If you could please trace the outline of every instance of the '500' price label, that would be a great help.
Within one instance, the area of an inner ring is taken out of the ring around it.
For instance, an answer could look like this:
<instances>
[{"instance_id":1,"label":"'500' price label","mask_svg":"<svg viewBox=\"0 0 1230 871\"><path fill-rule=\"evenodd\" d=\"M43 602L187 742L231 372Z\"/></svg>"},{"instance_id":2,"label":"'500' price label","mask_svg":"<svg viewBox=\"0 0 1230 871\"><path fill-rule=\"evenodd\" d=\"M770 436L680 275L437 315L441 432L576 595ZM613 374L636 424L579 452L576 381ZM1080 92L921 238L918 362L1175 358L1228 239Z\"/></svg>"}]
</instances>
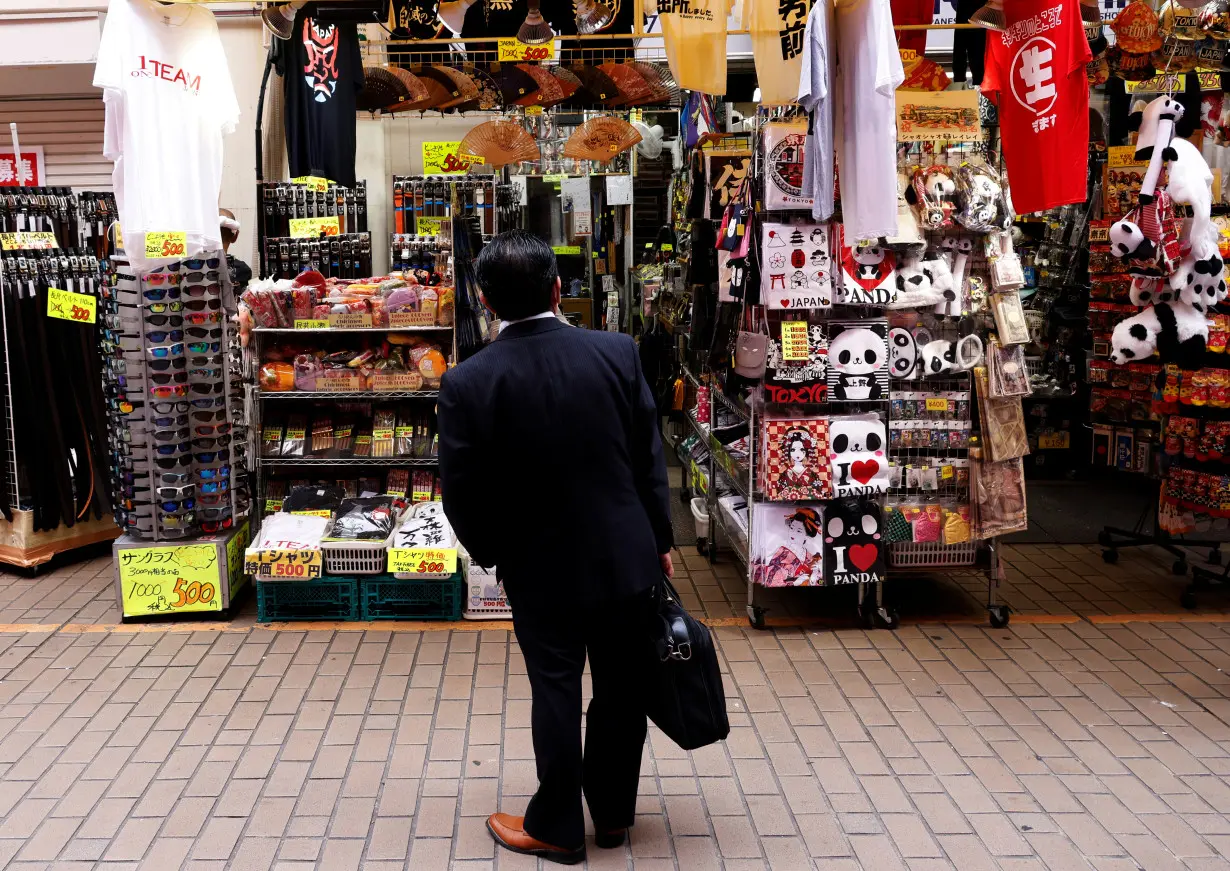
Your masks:
<instances>
[{"instance_id":1,"label":"'500' price label","mask_svg":"<svg viewBox=\"0 0 1230 871\"><path fill-rule=\"evenodd\" d=\"M96 323L97 301L93 296L76 293L56 288L48 288L47 317L83 323Z\"/></svg>"},{"instance_id":2,"label":"'500' price label","mask_svg":"<svg viewBox=\"0 0 1230 871\"><path fill-rule=\"evenodd\" d=\"M389 551L388 568L390 572L401 573L443 575L455 573L457 564L457 550L453 548L391 548Z\"/></svg>"},{"instance_id":3,"label":"'500' price label","mask_svg":"<svg viewBox=\"0 0 1230 871\"><path fill-rule=\"evenodd\" d=\"M179 258L186 256L186 232L167 232L157 231L147 233L145 237L145 258Z\"/></svg>"},{"instance_id":4,"label":"'500' price label","mask_svg":"<svg viewBox=\"0 0 1230 871\"><path fill-rule=\"evenodd\" d=\"M498 42L498 61L503 62L513 62L553 60L556 55L554 38L540 44L529 44L521 42L515 38L500 38Z\"/></svg>"},{"instance_id":5,"label":"'500' price label","mask_svg":"<svg viewBox=\"0 0 1230 871\"><path fill-rule=\"evenodd\" d=\"M245 573L261 578L267 578L273 580L304 580L321 577L322 552L318 550L275 550L248 551L245 555Z\"/></svg>"}]
</instances>

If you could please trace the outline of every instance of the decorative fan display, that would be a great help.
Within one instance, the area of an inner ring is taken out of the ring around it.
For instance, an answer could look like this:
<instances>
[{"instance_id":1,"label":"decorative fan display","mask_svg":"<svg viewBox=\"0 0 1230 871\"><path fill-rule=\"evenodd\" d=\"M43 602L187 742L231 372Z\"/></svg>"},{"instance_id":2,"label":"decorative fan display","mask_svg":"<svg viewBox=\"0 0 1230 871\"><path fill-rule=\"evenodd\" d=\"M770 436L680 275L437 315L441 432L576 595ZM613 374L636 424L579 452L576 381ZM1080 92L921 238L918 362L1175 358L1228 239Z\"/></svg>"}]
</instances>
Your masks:
<instances>
[{"instance_id":1,"label":"decorative fan display","mask_svg":"<svg viewBox=\"0 0 1230 871\"><path fill-rule=\"evenodd\" d=\"M560 84L563 90L563 101L570 100L582 86L580 79L571 71L561 66L557 66L549 70Z\"/></svg>"},{"instance_id":2,"label":"decorative fan display","mask_svg":"<svg viewBox=\"0 0 1230 871\"><path fill-rule=\"evenodd\" d=\"M359 110L373 112L377 111L388 105L412 99L410 92L402 80L387 69L379 67L366 67L364 71L364 86L356 97L356 105Z\"/></svg>"},{"instance_id":3,"label":"decorative fan display","mask_svg":"<svg viewBox=\"0 0 1230 871\"><path fill-rule=\"evenodd\" d=\"M581 88L573 95L572 102L584 105L592 105L605 102L614 98L618 98L619 90L615 82L603 72L595 67L580 65L570 67L571 72L576 76L581 83Z\"/></svg>"},{"instance_id":4,"label":"decorative fan display","mask_svg":"<svg viewBox=\"0 0 1230 871\"><path fill-rule=\"evenodd\" d=\"M565 145L562 153L564 157L605 162L641 141L642 137L627 121L610 115L601 115L587 121L576 129Z\"/></svg>"},{"instance_id":5,"label":"decorative fan display","mask_svg":"<svg viewBox=\"0 0 1230 871\"><path fill-rule=\"evenodd\" d=\"M605 73L615 82L621 93L621 99L620 104L630 106L642 105L652 99L654 91L639 70L627 64L611 62L607 62L599 65L598 69ZM607 105L616 105L614 102Z\"/></svg>"},{"instance_id":6,"label":"decorative fan display","mask_svg":"<svg viewBox=\"0 0 1230 871\"><path fill-rule=\"evenodd\" d=\"M457 107L463 111L472 109L489 110L497 109L503 106L499 87L489 73L470 64L466 64L462 69L471 79L479 90L476 98L472 101L473 105L467 104Z\"/></svg>"},{"instance_id":7,"label":"decorative fan display","mask_svg":"<svg viewBox=\"0 0 1230 871\"><path fill-rule=\"evenodd\" d=\"M680 97L680 89L667 65L641 61L625 61L626 65L634 67L642 76L653 91L652 103L670 103L678 101Z\"/></svg>"},{"instance_id":8,"label":"decorative fan display","mask_svg":"<svg viewBox=\"0 0 1230 871\"><path fill-rule=\"evenodd\" d=\"M519 63L515 65L534 79L539 88L536 92L519 99L516 104L525 106L540 105L546 107L555 105L563 100L565 96L564 91L558 79L554 76L544 67L535 64L525 63Z\"/></svg>"},{"instance_id":9,"label":"decorative fan display","mask_svg":"<svg viewBox=\"0 0 1230 871\"><path fill-rule=\"evenodd\" d=\"M430 76L433 72L444 77L436 79L451 89L454 98L443 105L434 107L442 111L476 99L479 92L478 86L470 76L455 68L444 65L432 65L424 68L424 74Z\"/></svg>"},{"instance_id":10,"label":"decorative fan display","mask_svg":"<svg viewBox=\"0 0 1230 871\"><path fill-rule=\"evenodd\" d=\"M389 66L387 70L400 80L410 95L403 100L399 100L384 106L382 110L392 113L408 110L418 110L428 108L432 103L432 92L423 80L403 68L395 66Z\"/></svg>"},{"instance_id":11,"label":"decorative fan display","mask_svg":"<svg viewBox=\"0 0 1230 871\"><path fill-rule=\"evenodd\" d=\"M531 94L537 90L538 86L534 78L513 64L496 63L491 65L490 70L492 78L499 88L503 105L507 106L513 105L519 100Z\"/></svg>"},{"instance_id":12,"label":"decorative fan display","mask_svg":"<svg viewBox=\"0 0 1230 871\"><path fill-rule=\"evenodd\" d=\"M462 155L473 155L482 157L488 165L498 168L509 164L541 159L541 152L533 137L517 122L506 120L494 120L480 124L468 132L461 142L458 149Z\"/></svg>"}]
</instances>

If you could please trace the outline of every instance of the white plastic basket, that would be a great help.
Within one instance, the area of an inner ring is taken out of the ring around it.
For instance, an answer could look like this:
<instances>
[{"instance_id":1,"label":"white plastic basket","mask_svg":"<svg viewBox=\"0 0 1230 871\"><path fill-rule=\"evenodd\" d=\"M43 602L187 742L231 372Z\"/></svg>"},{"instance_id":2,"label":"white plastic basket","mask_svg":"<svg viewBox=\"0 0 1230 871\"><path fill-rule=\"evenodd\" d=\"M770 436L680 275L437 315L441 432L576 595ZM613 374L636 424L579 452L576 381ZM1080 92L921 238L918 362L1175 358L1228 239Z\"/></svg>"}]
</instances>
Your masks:
<instances>
[{"instance_id":1,"label":"white plastic basket","mask_svg":"<svg viewBox=\"0 0 1230 871\"><path fill-rule=\"evenodd\" d=\"M690 505L695 527L696 539L707 539L709 535L710 523L710 516L707 512L706 500L702 497L696 497L691 499Z\"/></svg>"},{"instance_id":2,"label":"white plastic basket","mask_svg":"<svg viewBox=\"0 0 1230 871\"><path fill-rule=\"evenodd\" d=\"M366 575L380 574L385 572L388 549L394 537L391 533L387 539L379 541L323 541L322 548L326 574L337 576Z\"/></svg>"},{"instance_id":3,"label":"white plastic basket","mask_svg":"<svg viewBox=\"0 0 1230 871\"><path fill-rule=\"evenodd\" d=\"M895 542L889 546L889 565L898 568L915 568L969 566L977 564L978 541L970 541L962 544L945 545L938 541L921 543L907 542Z\"/></svg>"}]
</instances>

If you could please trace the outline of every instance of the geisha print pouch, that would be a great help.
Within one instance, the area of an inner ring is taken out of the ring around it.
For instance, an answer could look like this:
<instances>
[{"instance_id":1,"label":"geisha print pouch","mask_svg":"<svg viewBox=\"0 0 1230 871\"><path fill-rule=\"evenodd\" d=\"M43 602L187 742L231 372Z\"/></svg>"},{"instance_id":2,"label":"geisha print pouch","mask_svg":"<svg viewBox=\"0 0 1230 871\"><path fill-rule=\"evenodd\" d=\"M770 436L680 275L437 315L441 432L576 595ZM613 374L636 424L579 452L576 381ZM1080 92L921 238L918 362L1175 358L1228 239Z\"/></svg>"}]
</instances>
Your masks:
<instances>
[{"instance_id":1,"label":"geisha print pouch","mask_svg":"<svg viewBox=\"0 0 1230 871\"><path fill-rule=\"evenodd\" d=\"M818 586L824 583L823 551L824 547L823 509L819 504L759 502L754 507L752 550L750 556L753 582L766 587L801 586Z\"/></svg>"},{"instance_id":2,"label":"geisha print pouch","mask_svg":"<svg viewBox=\"0 0 1230 871\"><path fill-rule=\"evenodd\" d=\"M834 493L829 455L828 420L822 417L791 419L767 419L760 430L763 462L763 489L769 501L802 501L831 499Z\"/></svg>"}]
</instances>

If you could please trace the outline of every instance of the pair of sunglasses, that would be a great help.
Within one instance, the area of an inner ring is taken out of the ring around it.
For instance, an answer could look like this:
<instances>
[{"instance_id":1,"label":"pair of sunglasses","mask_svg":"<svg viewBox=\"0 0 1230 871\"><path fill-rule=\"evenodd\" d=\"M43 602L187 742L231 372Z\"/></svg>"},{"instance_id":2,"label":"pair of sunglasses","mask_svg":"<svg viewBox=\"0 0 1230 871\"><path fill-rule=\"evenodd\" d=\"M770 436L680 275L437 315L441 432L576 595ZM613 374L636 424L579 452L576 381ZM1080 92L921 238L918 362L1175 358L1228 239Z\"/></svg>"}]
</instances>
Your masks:
<instances>
[{"instance_id":1,"label":"pair of sunglasses","mask_svg":"<svg viewBox=\"0 0 1230 871\"><path fill-rule=\"evenodd\" d=\"M150 388L150 394L157 398L164 399L174 397L183 397L187 395L187 384L176 384L167 386L155 386Z\"/></svg>"},{"instance_id":2,"label":"pair of sunglasses","mask_svg":"<svg viewBox=\"0 0 1230 871\"><path fill-rule=\"evenodd\" d=\"M209 329L201 327L193 327L186 330L188 337L192 339L202 340L209 339L220 339L222 335L222 328L217 328Z\"/></svg>"},{"instance_id":3,"label":"pair of sunglasses","mask_svg":"<svg viewBox=\"0 0 1230 871\"><path fill-rule=\"evenodd\" d=\"M155 272L146 275L144 279L145 283L154 286L159 286L165 284L169 284L174 285L179 283L181 279L179 275L173 274Z\"/></svg>"},{"instance_id":4,"label":"pair of sunglasses","mask_svg":"<svg viewBox=\"0 0 1230 871\"><path fill-rule=\"evenodd\" d=\"M214 521L208 520L202 521L201 526L202 531L206 533L215 533L232 527L234 521L232 517L227 517L220 521Z\"/></svg>"},{"instance_id":5,"label":"pair of sunglasses","mask_svg":"<svg viewBox=\"0 0 1230 871\"><path fill-rule=\"evenodd\" d=\"M197 476L203 481L211 481L217 479L229 479L230 475L230 466L222 466L215 468L205 468L197 470Z\"/></svg>"},{"instance_id":6,"label":"pair of sunglasses","mask_svg":"<svg viewBox=\"0 0 1230 871\"><path fill-rule=\"evenodd\" d=\"M220 284L199 284L185 285L181 287L181 292L186 295L192 298L201 298L207 296L217 296L220 292Z\"/></svg>"},{"instance_id":7,"label":"pair of sunglasses","mask_svg":"<svg viewBox=\"0 0 1230 871\"><path fill-rule=\"evenodd\" d=\"M184 344L181 342L173 344L147 348L147 353L152 357L157 359L170 357L171 355L178 356L184 354Z\"/></svg>"},{"instance_id":8,"label":"pair of sunglasses","mask_svg":"<svg viewBox=\"0 0 1230 871\"><path fill-rule=\"evenodd\" d=\"M178 370L182 370L186 368L188 362L182 357L178 357L173 359L160 359L147 361L147 367L152 371L162 372L172 368Z\"/></svg>"},{"instance_id":9,"label":"pair of sunglasses","mask_svg":"<svg viewBox=\"0 0 1230 871\"><path fill-rule=\"evenodd\" d=\"M182 262L189 270L199 270L205 267L212 269L216 269L221 263L220 258L212 257L207 259L199 258L190 259Z\"/></svg>"}]
</instances>

